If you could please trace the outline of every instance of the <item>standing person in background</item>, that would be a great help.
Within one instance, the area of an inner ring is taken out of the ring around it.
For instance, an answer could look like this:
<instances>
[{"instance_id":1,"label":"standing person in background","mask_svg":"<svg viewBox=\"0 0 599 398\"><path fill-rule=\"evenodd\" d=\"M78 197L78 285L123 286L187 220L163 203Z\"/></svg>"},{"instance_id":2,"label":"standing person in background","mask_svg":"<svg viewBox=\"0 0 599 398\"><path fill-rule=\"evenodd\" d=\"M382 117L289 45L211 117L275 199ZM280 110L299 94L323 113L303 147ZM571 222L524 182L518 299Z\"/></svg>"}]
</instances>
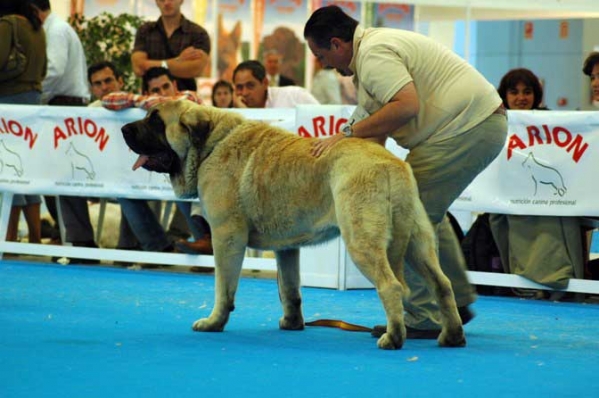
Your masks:
<instances>
[{"instance_id":1,"label":"standing person in background","mask_svg":"<svg viewBox=\"0 0 599 398\"><path fill-rule=\"evenodd\" d=\"M280 70L282 59L281 55L275 50L269 50L264 53L264 66L266 70L269 86L273 87L294 86L296 85L296 82L291 78L280 74Z\"/></svg>"},{"instance_id":2,"label":"standing person in background","mask_svg":"<svg viewBox=\"0 0 599 398\"><path fill-rule=\"evenodd\" d=\"M489 219L491 230L499 251L504 271L525 277L539 283L558 289L566 288L570 278L583 278L583 256L582 231L579 217L530 216L522 215L490 214ZM519 68L511 70L501 78L498 92L506 108L513 111L542 109L543 89L537 76L528 69ZM545 291L539 290L513 290L520 296L539 298L545 297ZM550 300L557 300L563 296L564 292L552 292Z\"/></svg>"},{"instance_id":3,"label":"standing person in background","mask_svg":"<svg viewBox=\"0 0 599 398\"><path fill-rule=\"evenodd\" d=\"M335 151L336 142L352 137L371 140L383 145L387 137L391 137L401 146L409 150L406 160L410 165L418 185L420 197L437 234L439 245L439 261L446 276L451 280L462 323L467 324L474 316L468 306L476 300L474 289L468 281L464 256L446 213L449 207L475 177L491 163L503 148L507 134L506 114L496 90L477 70L444 46L422 35L405 30L382 28L364 28L336 5L319 8L311 15L304 28L304 36L312 53L327 67L334 67L341 75L352 76L358 93L358 106L352 117L353 122L345 125L340 134L314 142L313 155L319 156L325 151ZM440 333L439 308L423 279L407 266L405 277L411 292L405 299L407 338L436 339ZM375 326L374 336L385 334L386 326Z\"/></svg>"},{"instance_id":4,"label":"standing person in background","mask_svg":"<svg viewBox=\"0 0 599 398\"><path fill-rule=\"evenodd\" d=\"M0 103L9 104L22 104L39 105L41 102L42 82L47 70L46 43L45 33L42 27L42 22L30 1L9 0L0 3L0 35L2 39L0 43L0 69L7 63L12 44L13 24L17 30L18 42L27 56L27 65L23 73L15 77L9 78L0 72ZM41 220L40 216L41 196L37 195L26 195L14 194L6 239L8 241L17 241L18 235L18 229L21 211L23 211L28 228L28 243L41 243Z\"/></svg>"},{"instance_id":5,"label":"standing person in background","mask_svg":"<svg viewBox=\"0 0 599 398\"><path fill-rule=\"evenodd\" d=\"M334 69L324 68L320 60L315 59L314 66L315 64L315 74L313 79L311 92L318 101L322 104L342 104L341 91L341 85L337 73Z\"/></svg>"},{"instance_id":6,"label":"standing person in background","mask_svg":"<svg viewBox=\"0 0 599 398\"><path fill-rule=\"evenodd\" d=\"M186 19L181 12L182 0L155 0L162 16L155 22L147 22L140 27L136 34L133 52L131 58L134 73L141 78L151 67L161 67L169 70L172 76L177 79L177 88L182 91L186 90L197 91L195 78L199 77L207 64L211 48L209 35L204 28Z\"/></svg>"},{"instance_id":7,"label":"standing person in background","mask_svg":"<svg viewBox=\"0 0 599 398\"><path fill-rule=\"evenodd\" d=\"M42 102L52 105L61 106L87 106L90 95L87 80L87 64L82 45L78 36L72 27L57 15L52 13L49 0L30 0L38 10L46 34L47 44L48 72L43 83L43 89ZM94 231L90 220L87 197L59 196L61 213L64 223L67 242L71 242L73 246L94 248L98 247L94 240ZM47 206L54 220L59 220L53 197L45 196ZM71 259L70 262L86 264L95 263L98 261L85 259Z\"/></svg>"}]
</instances>

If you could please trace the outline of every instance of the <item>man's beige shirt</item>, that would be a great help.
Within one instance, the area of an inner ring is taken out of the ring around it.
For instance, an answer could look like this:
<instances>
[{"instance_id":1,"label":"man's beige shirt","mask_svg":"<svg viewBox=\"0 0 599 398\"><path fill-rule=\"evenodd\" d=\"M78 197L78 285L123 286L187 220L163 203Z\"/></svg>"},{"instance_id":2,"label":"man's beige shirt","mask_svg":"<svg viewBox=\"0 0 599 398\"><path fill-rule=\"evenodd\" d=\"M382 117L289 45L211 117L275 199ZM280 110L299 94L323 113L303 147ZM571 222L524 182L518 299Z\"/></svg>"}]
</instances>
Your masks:
<instances>
[{"instance_id":1,"label":"man's beige shirt","mask_svg":"<svg viewBox=\"0 0 599 398\"><path fill-rule=\"evenodd\" d=\"M409 31L384 28L374 28L364 29L358 26L354 35L353 48L355 52L349 68L354 72L354 83L357 89L358 104L370 114L374 113L390 100L400 89L410 82L414 83L419 98L420 108L419 114L406 125L389 134L400 146L410 149L424 141L440 141L460 134L476 126L494 112L502 102L495 88L474 68L446 47L425 36Z\"/></svg>"}]
</instances>

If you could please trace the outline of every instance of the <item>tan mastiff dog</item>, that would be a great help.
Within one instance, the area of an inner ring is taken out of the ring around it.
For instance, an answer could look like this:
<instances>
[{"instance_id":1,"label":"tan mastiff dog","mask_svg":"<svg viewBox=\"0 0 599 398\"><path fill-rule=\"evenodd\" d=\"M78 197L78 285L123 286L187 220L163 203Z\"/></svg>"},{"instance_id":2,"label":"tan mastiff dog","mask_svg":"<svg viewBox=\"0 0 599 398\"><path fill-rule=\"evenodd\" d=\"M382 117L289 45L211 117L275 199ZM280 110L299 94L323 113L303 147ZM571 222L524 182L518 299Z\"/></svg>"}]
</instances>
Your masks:
<instances>
[{"instance_id":1,"label":"tan mastiff dog","mask_svg":"<svg viewBox=\"0 0 599 398\"><path fill-rule=\"evenodd\" d=\"M404 257L415 270L427 280L439 303L442 319L442 331L438 339L440 346L463 347L466 342L450 282L441 270L436 253L433 228L418 196L417 186L409 166L379 145L355 138L343 139L334 149L316 158L310 154L312 139L303 138L261 122L247 120L240 114L186 101L168 101L153 107L144 119L125 125L122 130L126 142L133 151L141 155L134 166L169 174L176 196L183 198L199 197L211 228L215 260L215 305L209 317L197 320L193 325L194 331L223 331L233 307L246 247L275 251L278 270L279 288L283 311L278 327L288 330L302 330L304 326L300 288L299 247L325 242L341 234L351 257L359 269L376 287L387 317L387 331L378 341L378 347L385 349L401 349L406 337L402 300L407 290L403 277Z\"/></svg>"}]
</instances>

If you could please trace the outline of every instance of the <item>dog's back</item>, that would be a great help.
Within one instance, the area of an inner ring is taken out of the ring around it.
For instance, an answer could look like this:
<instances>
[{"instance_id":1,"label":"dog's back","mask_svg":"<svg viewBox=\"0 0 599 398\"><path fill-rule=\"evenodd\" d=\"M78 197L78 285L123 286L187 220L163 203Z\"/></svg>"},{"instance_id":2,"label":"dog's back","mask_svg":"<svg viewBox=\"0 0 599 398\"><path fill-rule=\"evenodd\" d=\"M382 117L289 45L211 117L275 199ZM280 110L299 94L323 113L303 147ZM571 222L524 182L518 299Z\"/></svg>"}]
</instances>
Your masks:
<instances>
[{"instance_id":1,"label":"dog's back","mask_svg":"<svg viewBox=\"0 0 599 398\"><path fill-rule=\"evenodd\" d=\"M358 218L379 219L376 223L381 229L376 232L391 237L393 228L392 213L413 214L409 209L414 206L412 198L417 197L417 189L409 166L379 145L358 139L343 140L332 150L316 158L310 152L314 140L296 136L277 128L254 122L246 122L233 130L202 165L200 179L202 200L218 206L215 199L219 196L210 183L222 167L223 161L228 163L227 170L234 170L234 175L225 177L235 180L234 184L238 187L239 209L248 225L251 246L263 249L275 249L283 247L293 247L325 241L338 235L341 222ZM205 181L202 185L202 174Z\"/></svg>"}]
</instances>

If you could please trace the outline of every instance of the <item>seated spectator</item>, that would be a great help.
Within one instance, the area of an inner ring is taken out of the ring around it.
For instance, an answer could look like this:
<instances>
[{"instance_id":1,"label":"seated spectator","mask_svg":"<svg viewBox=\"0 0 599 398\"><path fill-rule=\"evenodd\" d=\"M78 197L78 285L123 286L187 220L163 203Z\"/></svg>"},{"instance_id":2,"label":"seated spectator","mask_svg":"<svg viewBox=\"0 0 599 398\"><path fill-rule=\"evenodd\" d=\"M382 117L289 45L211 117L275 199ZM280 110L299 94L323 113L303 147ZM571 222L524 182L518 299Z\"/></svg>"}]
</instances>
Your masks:
<instances>
[{"instance_id":1,"label":"seated spectator","mask_svg":"<svg viewBox=\"0 0 599 398\"><path fill-rule=\"evenodd\" d=\"M212 101L212 105L218 108L231 108L235 107L234 89L232 84L225 80L219 80L213 85L211 99Z\"/></svg>"},{"instance_id":2,"label":"seated spectator","mask_svg":"<svg viewBox=\"0 0 599 398\"><path fill-rule=\"evenodd\" d=\"M253 60L241 62L234 71L233 79L235 90L235 94L240 97L244 105L249 108L281 108L294 107L300 104L320 104L307 89L296 86L274 87L269 87L269 83L264 66L260 62Z\"/></svg>"},{"instance_id":3,"label":"seated spectator","mask_svg":"<svg viewBox=\"0 0 599 398\"><path fill-rule=\"evenodd\" d=\"M587 57L584 62L583 69L583 73L590 78L590 85L592 100L593 105L599 109L599 52L591 52Z\"/></svg>"},{"instance_id":4,"label":"seated spectator","mask_svg":"<svg viewBox=\"0 0 599 398\"><path fill-rule=\"evenodd\" d=\"M102 100L103 106L109 109L116 110L132 107L138 107L146 109L164 100L190 100L201 104L201 99L195 92L189 91L178 92L175 80L166 68L150 68L143 77L143 87L144 95L139 95L123 92L117 92L104 96ZM133 199L117 198L125 217L143 250L170 252L175 251L175 246L168 238L149 206L147 201ZM190 243L183 239L177 241L175 245L181 248L186 252L205 254L213 254L209 227L205 219L194 211L193 216L191 208L197 203L181 202L176 202L187 221L195 241ZM202 272L214 270L203 267L190 267L191 272ZM187 250L187 243L194 245L193 250Z\"/></svg>"},{"instance_id":5,"label":"seated spectator","mask_svg":"<svg viewBox=\"0 0 599 398\"><path fill-rule=\"evenodd\" d=\"M566 288L570 278L583 278L583 250L580 217L537 216L492 214L489 218L491 229L499 250L502 263L505 271L523 276L536 282L557 289ZM498 91L506 108L512 111L538 109L542 109L543 90L538 78L530 70L521 68L509 71L501 80ZM544 297L545 291L516 290L517 294L540 298ZM550 298L554 300L559 299L564 293L555 291Z\"/></svg>"}]
</instances>

